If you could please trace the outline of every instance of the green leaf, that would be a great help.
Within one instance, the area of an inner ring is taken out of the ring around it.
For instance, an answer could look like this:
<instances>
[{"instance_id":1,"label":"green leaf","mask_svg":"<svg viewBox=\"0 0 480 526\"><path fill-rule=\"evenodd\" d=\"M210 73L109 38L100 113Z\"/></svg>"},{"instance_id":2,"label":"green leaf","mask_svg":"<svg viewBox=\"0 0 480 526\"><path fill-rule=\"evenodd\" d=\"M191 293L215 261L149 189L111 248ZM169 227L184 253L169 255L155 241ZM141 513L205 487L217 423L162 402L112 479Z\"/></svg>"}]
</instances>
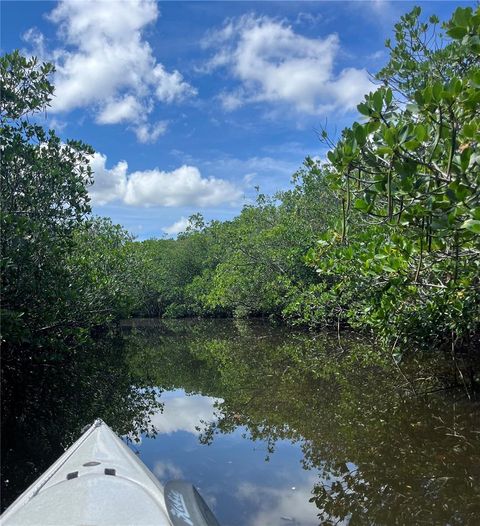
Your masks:
<instances>
[{"instance_id":1,"label":"green leaf","mask_svg":"<svg viewBox=\"0 0 480 526\"><path fill-rule=\"evenodd\" d=\"M469 146L462 151L460 158L461 167L463 171L467 170L469 165L470 159L472 152L472 150Z\"/></svg>"},{"instance_id":2,"label":"green leaf","mask_svg":"<svg viewBox=\"0 0 480 526\"><path fill-rule=\"evenodd\" d=\"M393 98L393 94L391 89L387 89L385 94L385 98L387 105L391 105L389 104L391 103Z\"/></svg>"},{"instance_id":3,"label":"green leaf","mask_svg":"<svg viewBox=\"0 0 480 526\"><path fill-rule=\"evenodd\" d=\"M473 87L480 88L480 70L478 69L477 69L473 71L470 77L470 83L471 83Z\"/></svg>"},{"instance_id":4,"label":"green leaf","mask_svg":"<svg viewBox=\"0 0 480 526\"><path fill-rule=\"evenodd\" d=\"M380 122L377 120L372 120L367 124L368 134L373 133L379 129L380 127Z\"/></svg>"},{"instance_id":5,"label":"green leaf","mask_svg":"<svg viewBox=\"0 0 480 526\"><path fill-rule=\"evenodd\" d=\"M476 207L476 208L470 210L470 214L474 220L475 219L480 220L480 207Z\"/></svg>"},{"instance_id":6,"label":"green leaf","mask_svg":"<svg viewBox=\"0 0 480 526\"><path fill-rule=\"evenodd\" d=\"M359 146L363 146L365 144L367 135L365 128L361 125L359 125L354 128L355 138Z\"/></svg>"},{"instance_id":7,"label":"green leaf","mask_svg":"<svg viewBox=\"0 0 480 526\"><path fill-rule=\"evenodd\" d=\"M465 137L470 139L473 138L477 130L477 128L474 124L470 123L469 124L465 124L462 131L463 131L463 134Z\"/></svg>"},{"instance_id":8,"label":"green leaf","mask_svg":"<svg viewBox=\"0 0 480 526\"><path fill-rule=\"evenodd\" d=\"M480 220L470 219L468 219L462 224L460 228L469 230L476 234L480 234Z\"/></svg>"},{"instance_id":9,"label":"green leaf","mask_svg":"<svg viewBox=\"0 0 480 526\"><path fill-rule=\"evenodd\" d=\"M371 115L371 111L369 107L366 103L361 103L357 105L357 108L358 110L362 115L369 116Z\"/></svg>"},{"instance_id":10,"label":"green leaf","mask_svg":"<svg viewBox=\"0 0 480 526\"><path fill-rule=\"evenodd\" d=\"M471 19L472 13L471 8L464 8L458 7L455 11L452 18L454 24L461 27L466 28L468 27Z\"/></svg>"},{"instance_id":11,"label":"green leaf","mask_svg":"<svg viewBox=\"0 0 480 526\"><path fill-rule=\"evenodd\" d=\"M403 144L407 139L410 133L410 128L408 125L404 125L400 130L398 135L399 135L398 139L401 144Z\"/></svg>"},{"instance_id":12,"label":"green leaf","mask_svg":"<svg viewBox=\"0 0 480 526\"><path fill-rule=\"evenodd\" d=\"M453 191L455 195L455 200L461 202L459 201L463 201L472 194L472 190L467 186L458 181L454 181L449 184L446 193L450 196L449 191Z\"/></svg>"},{"instance_id":13,"label":"green leaf","mask_svg":"<svg viewBox=\"0 0 480 526\"><path fill-rule=\"evenodd\" d=\"M364 200L362 199L356 199L354 203L354 208L355 208L362 211L366 211L368 210L370 205Z\"/></svg>"},{"instance_id":14,"label":"green leaf","mask_svg":"<svg viewBox=\"0 0 480 526\"><path fill-rule=\"evenodd\" d=\"M433 86L432 89L432 93L435 100L439 101L441 98L442 93L443 91L443 87L441 83L440 82L436 82Z\"/></svg>"},{"instance_id":15,"label":"green leaf","mask_svg":"<svg viewBox=\"0 0 480 526\"><path fill-rule=\"evenodd\" d=\"M386 128L384 132L384 137L385 141L389 147L393 148L395 144L396 132L397 131L393 128Z\"/></svg>"},{"instance_id":16,"label":"green leaf","mask_svg":"<svg viewBox=\"0 0 480 526\"><path fill-rule=\"evenodd\" d=\"M431 102L432 98L432 89L431 85L427 85L423 91L422 90L422 95L424 103L428 104Z\"/></svg>"},{"instance_id":17,"label":"green leaf","mask_svg":"<svg viewBox=\"0 0 480 526\"><path fill-rule=\"evenodd\" d=\"M456 96L457 96L461 93L463 85L461 80L459 78L455 78L451 80L450 85L450 91Z\"/></svg>"},{"instance_id":18,"label":"green leaf","mask_svg":"<svg viewBox=\"0 0 480 526\"><path fill-rule=\"evenodd\" d=\"M421 146L421 143L414 139L413 140L407 141L404 146L405 146L407 150L412 151L416 150L417 149Z\"/></svg>"},{"instance_id":19,"label":"green leaf","mask_svg":"<svg viewBox=\"0 0 480 526\"><path fill-rule=\"evenodd\" d=\"M447 30L447 34L452 38L456 40L459 40L463 38L467 33L467 29L462 27L456 26Z\"/></svg>"},{"instance_id":20,"label":"green leaf","mask_svg":"<svg viewBox=\"0 0 480 526\"><path fill-rule=\"evenodd\" d=\"M381 112L383 105L383 95L381 90L377 90L372 96L373 104L375 111L379 113Z\"/></svg>"},{"instance_id":21,"label":"green leaf","mask_svg":"<svg viewBox=\"0 0 480 526\"><path fill-rule=\"evenodd\" d=\"M386 155L392 155L393 153L393 149L387 146L382 146L378 148L377 147L376 153L381 156Z\"/></svg>"},{"instance_id":22,"label":"green leaf","mask_svg":"<svg viewBox=\"0 0 480 526\"><path fill-rule=\"evenodd\" d=\"M420 91L416 91L414 94L414 98L417 103L417 104L422 105L424 104L425 100L423 93Z\"/></svg>"},{"instance_id":23,"label":"green leaf","mask_svg":"<svg viewBox=\"0 0 480 526\"><path fill-rule=\"evenodd\" d=\"M422 142L426 139L427 135L427 131L426 127L422 124L418 124L415 128L415 134L418 141Z\"/></svg>"}]
</instances>

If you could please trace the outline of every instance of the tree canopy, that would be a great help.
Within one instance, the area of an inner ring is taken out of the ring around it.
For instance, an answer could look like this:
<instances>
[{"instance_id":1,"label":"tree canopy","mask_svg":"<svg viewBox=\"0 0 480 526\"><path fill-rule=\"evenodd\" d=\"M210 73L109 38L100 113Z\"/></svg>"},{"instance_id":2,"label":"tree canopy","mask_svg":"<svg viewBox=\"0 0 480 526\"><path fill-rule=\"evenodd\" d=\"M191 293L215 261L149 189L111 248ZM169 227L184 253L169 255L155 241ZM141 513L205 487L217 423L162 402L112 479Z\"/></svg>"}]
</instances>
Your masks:
<instances>
[{"instance_id":1,"label":"tree canopy","mask_svg":"<svg viewBox=\"0 0 480 526\"><path fill-rule=\"evenodd\" d=\"M449 21L441 24L434 15L426 22L417 6L395 24L393 40L385 42L391 58L376 77L379 86L358 105L359 119L335 138L322 131L321 138L330 148L326 159L308 158L293 178L291 188L269 197L259 192L256 201L231 220L206 222L200 214L191 217L190 226L175 239L152 239L140 243L107 219L92 218L87 190L93 179L89 161L94 150L80 141L61 141L54 131L39 126L39 114L47 108L55 91L48 79L54 68L15 52L1 57L2 195L2 312L4 340L14 347L30 346L42 348L57 340L69 348L96 327L111 320L136 315L171 317L200 316L268 317L313 328L332 327L337 331L346 326L376 335L385 348L398 360L405 349L475 349L479 338L480 184L479 124L480 120L480 9L457 8Z\"/></svg>"}]
</instances>

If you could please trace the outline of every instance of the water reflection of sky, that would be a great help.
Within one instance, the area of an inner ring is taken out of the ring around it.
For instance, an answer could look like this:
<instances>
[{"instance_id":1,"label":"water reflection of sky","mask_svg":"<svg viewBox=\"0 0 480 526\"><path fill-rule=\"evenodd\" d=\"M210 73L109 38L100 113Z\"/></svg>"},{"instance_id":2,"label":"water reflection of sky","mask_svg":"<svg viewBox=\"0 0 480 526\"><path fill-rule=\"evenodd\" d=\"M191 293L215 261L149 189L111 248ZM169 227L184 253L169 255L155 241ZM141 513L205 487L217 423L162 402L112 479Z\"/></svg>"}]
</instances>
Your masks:
<instances>
[{"instance_id":1,"label":"water reflection of sky","mask_svg":"<svg viewBox=\"0 0 480 526\"><path fill-rule=\"evenodd\" d=\"M162 393L161 400L165 404L163 413L154 414L153 421L159 432L155 439L143 438L141 444L133 447L139 450L141 458L162 482L175 478L184 478L194 483L212 508L223 526L312 526L318 524L316 507L309 500L317 474L303 470L301 466L302 454L299 445L284 441L277 442L275 451L267 463L267 444L262 441L251 442L242 436L246 429L238 428L233 434L216 436L210 446L200 444L198 427L202 421L212 421L215 417L214 398L192 395L188 396L181 390Z\"/></svg>"}]
</instances>

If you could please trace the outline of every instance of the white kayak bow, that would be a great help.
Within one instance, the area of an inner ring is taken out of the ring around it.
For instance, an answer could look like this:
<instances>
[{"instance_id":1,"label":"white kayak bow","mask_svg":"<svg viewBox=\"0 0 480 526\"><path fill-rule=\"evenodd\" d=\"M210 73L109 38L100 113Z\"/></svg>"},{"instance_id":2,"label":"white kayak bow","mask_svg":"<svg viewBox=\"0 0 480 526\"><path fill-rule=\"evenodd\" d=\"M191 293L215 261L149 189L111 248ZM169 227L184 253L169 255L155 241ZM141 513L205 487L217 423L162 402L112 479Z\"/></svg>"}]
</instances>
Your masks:
<instances>
[{"instance_id":1,"label":"white kayak bow","mask_svg":"<svg viewBox=\"0 0 480 526\"><path fill-rule=\"evenodd\" d=\"M67 525L90 526L220 526L196 490L191 484L181 481L171 481L163 488L161 484L127 445L99 418L82 435L60 458L5 511L0 520L1 526L63 526Z\"/></svg>"}]
</instances>

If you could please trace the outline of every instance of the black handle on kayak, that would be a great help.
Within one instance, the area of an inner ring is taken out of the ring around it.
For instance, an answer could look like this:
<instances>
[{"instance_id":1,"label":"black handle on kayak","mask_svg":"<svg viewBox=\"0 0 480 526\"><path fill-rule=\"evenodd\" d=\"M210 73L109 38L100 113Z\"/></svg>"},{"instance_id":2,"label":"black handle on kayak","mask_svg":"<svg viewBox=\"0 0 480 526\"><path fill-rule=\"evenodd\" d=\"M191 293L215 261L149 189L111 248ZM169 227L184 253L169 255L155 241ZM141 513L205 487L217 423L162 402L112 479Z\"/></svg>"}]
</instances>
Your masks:
<instances>
[{"instance_id":1,"label":"black handle on kayak","mask_svg":"<svg viewBox=\"0 0 480 526\"><path fill-rule=\"evenodd\" d=\"M190 482L179 480L174 480L166 483L164 487L164 496L170 520L174 526L221 526L195 487Z\"/></svg>"}]
</instances>

